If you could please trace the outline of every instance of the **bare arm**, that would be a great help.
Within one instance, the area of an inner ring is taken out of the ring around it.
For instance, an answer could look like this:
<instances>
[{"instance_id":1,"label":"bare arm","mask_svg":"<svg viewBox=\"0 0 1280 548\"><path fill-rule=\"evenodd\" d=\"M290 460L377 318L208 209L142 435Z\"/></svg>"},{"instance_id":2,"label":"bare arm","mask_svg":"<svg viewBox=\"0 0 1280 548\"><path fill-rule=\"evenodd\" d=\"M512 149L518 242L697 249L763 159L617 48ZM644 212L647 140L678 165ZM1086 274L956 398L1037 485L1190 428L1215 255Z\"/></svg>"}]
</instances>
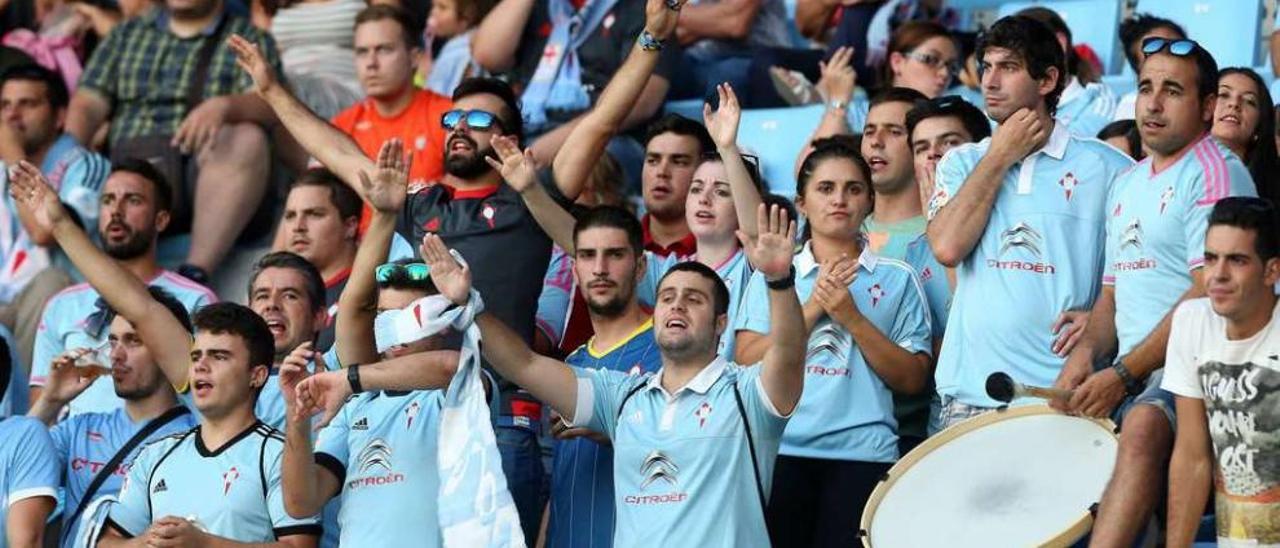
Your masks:
<instances>
[{"instance_id":1,"label":"bare arm","mask_svg":"<svg viewBox=\"0 0 1280 548\"><path fill-rule=\"evenodd\" d=\"M754 364L763 359L768 348L772 345L771 336L747 330L738 330L735 335L735 351L734 362L741 364ZM815 299L811 298L802 305L802 310L806 337L826 313Z\"/></svg>"},{"instance_id":2,"label":"bare arm","mask_svg":"<svg viewBox=\"0 0 1280 548\"><path fill-rule=\"evenodd\" d=\"M1204 402L1199 399L1176 396L1176 409L1178 420L1177 431L1169 468L1167 546L1190 546L1194 540L1201 521L1201 517L1210 495L1214 464Z\"/></svg>"},{"instance_id":3,"label":"bare arm","mask_svg":"<svg viewBox=\"0 0 1280 548\"><path fill-rule=\"evenodd\" d=\"M491 72L499 72L511 69L516 65L515 55L525 26L529 19L535 4L535 0L502 0L485 17L472 36L471 51L473 60L482 67Z\"/></svg>"},{"instance_id":4,"label":"bare arm","mask_svg":"<svg viewBox=\"0 0 1280 548\"><path fill-rule=\"evenodd\" d=\"M239 36L233 36L228 41L228 46L236 53L238 65L252 76L258 93L270 107L283 125L306 151L327 167L358 192L361 190L359 174L363 171L373 171L375 167L373 161L368 158L352 138L317 116L277 81L274 69L265 59L257 45Z\"/></svg>"},{"instance_id":5,"label":"bare arm","mask_svg":"<svg viewBox=\"0 0 1280 548\"><path fill-rule=\"evenodd\" d=\"M768 289L772 344L765 353L762 363L761 382L773 405L782 415L789 415L798 403L804 383L804 357L808 336L803 324L801 307L793 286L781 289ZM740 237L751 264L769 280L777 280L795 276L792 264L792 251L796 228L794 222L788 220L786 212L774 205L768 213L762 203L758 210L757 224L761 232L754 238Z\"/></svg>"},{"instance_id":6,"label":"bare arm","mask_svg":"<svg viewBox=\"0 0 1280 548\"><path fill-rule=\"evenodd\" d=\"M306 412L297 404L296 389L298 383L307 376L308 363L315 355L310 344L303 344L291 352L280 365L278 379L286 406L285 447L281 462L281 486L285 511L288 515L300 519L315 515L321 511L325 502L337 494L341 486L337 477L328 469L318 465L315 460L312 437L311 413ZM317 363L317 369L323 369L322 363Z\"/></svg>"},{"instance_id":7,"label":"bare arm","mask_svg":"<svg viewBox=\"0 0 1280 548\"><path fill-rule=\"evenodd\" d=\"M826 105L822 118L796 158L795 171L798 175L805 158L812 152L814 141L838 135L850 135L854 133L848 122L848 109L853 98L856 87L857 75L852 64L854 50L850 47L841 47L836 50L828 60L820 63L821 76L816 86Z\"/></svg>"},{"instance_id":8,"label":"bare arm","mask_svg":"<svg viewBox=\"0 0 1280 548\"><path fill-rule=\"evenodd\" d=\"M1014 113L997 128L989 149L965 180L964 184L928 223L927 232L930 245L938 261L945 266L954 267L967 258L977 244L987 226L995 200L1005 175L1012 167L1045 142L1052 129L1042 122L1035 113L1026 108Z\"/></svg>"},{"instance_id":9,"label":"bare arm","mask_svg":"<svg viewBox=\"0 0 1280 548\"><path fill-rule=\"evenodd\" d=\"M405 201L410 162L405 157L402 144L398 139L392 139L381 146L377 161L377 169L372 176L361 174L362 193L373 208L372 219L358 248L348 281L339 299L335 333L340 362L344 364L362 364L378 361L374 328L377 300L375 270L387 257L395 231L397 216Z\"/></svg>"},{"instance_id":10,"label":"bare arm","mask_svg":"<svg viewBox=\"0 0 1280 548\"><path fill-rule=\"evenodd\" d=\"M515 140L509 137L495 136L491 142L495 152L500 160L485 158L489 163L502 174L504 181L521 195L532 216L545 233L558 245L572 256L574 250L572 234L577 221L573 216L551 197L545 188L537 181L534 169L535 161L530 150L521 151L516 144Z\"/></svg>"},{"instance_id":11,"label":"bare arm","mask_svg":"<svg viewBox=\"0 0 1280 548\"><path fill-rule=\"evenodd\" d=\"M1103 285L1102 290L1089 313L1088 321L1084 335L1069 356L1053 387L1069 390L1076 389L1093 371L1093 365L1100 356L1108 356L1116 352L1117 340L1115 325L1115 306L1114 285Z\"/></svg>"},{"instance_id":12,"label":"bare arm","mask_svg":"<svg viewBox=\"0 0 1280 548\"><path fill-rule=\"evenodd\" d=\"M63 250L90 283L116 312L131 322L172 385L180 389L185 387L190 363L189 355L191 335L167 309L152 298L145 284L95 246L84 232L72 222L65 209L35 166L23 161L13 172L10 192L21 207L28 209L36 223L49 229Z\"/></svg>"},{"instance_id":13,"label":"bare arm","mask_svg":"<svg viewBox=\"0 0 1280 548\"><path fill-rule=\"evenodd\" d=\"M858 348L873 371L895 392L905 394L917 394L926 389L931 372L930 357L922 352L912 352L900 346L890 339L862 314L858 313L838 320L851 334Z\"/></svg>"},{"instance_id":14,"label":"bare arm","mask_svg":"<svg viewBox=\"0 0 1280 548\"><path fill-rule=\"evenodd\" d=\"M56 500L50 496L37 496L23 499L9 506L6 513L6 534L7 546L11 548L39 548L43 545L45 521L56 505Z\"/></svg>"},{"instance_id":15,"label":"bare arm","mask_svg":"<svg viewBox=\"0 0 1280 548\"><path fill-rule=\"evenodd\" d=\"M679 21L678 35L681 45L687 45L706 38L731 40L745 40L752 28L756 16L762 4L761 0L724 0L716 3L690 5L686 7Z\"/></svg>"},{"instance_id":16,"label":"bare arm","mask_svg":"<svg viewBox=\"0 0 1280 548\"><path fill-rule=\"evenodd\" d=\"M76 90L70 101L68 113L66 120L66 132L72 135L82 146L90 146L96 133L106 122L111 112L110 100L92 89L82 87Z\"/></svg>"},{"instance_id":17,"label":"bare arm","mask_svg":"<svg viewBox=\"0 0 1280 548\"><path fill-rule=\"evenodd\" d=\"M1192 285L1167 312L1152 332L1126 355L1121 357L1122 361L1134 377L1140 379L1144 378L1164 365L1166 352L1174 313L1179 305L1186 300L1203 297L1207 294L1204 282L1203 269L1192 270Z\"/></svg>"},{"instance_id":18,"label":"bare arm","mask_svg":"<svg viewBox=\"0 0 1280 548\"><path fill-rule=\"evenodd\" d=\"M755 213L763 202L760 193L753 181L737 146L736 141L741 115L741 110L736 94L728 84L717 86L719 107L713 115L709 104L704 104L703 113L704 123L716 144L728 178L740 231L749 237L754 237L758 234L757 217Z\"/></svg>"},{"instance_id":19,"label":"bare arm","mask_svg":"<svg viewBox=\"0 0 1280 548\"><path fill-rule=\"evenodd\" d=\"M460 357L459 352L451 350L438 350L412 354L375 363L361 368L361 384L367 390L388 390L395 391L441 389L447 388L456 371Z\"/></svg>"}]
</instances>

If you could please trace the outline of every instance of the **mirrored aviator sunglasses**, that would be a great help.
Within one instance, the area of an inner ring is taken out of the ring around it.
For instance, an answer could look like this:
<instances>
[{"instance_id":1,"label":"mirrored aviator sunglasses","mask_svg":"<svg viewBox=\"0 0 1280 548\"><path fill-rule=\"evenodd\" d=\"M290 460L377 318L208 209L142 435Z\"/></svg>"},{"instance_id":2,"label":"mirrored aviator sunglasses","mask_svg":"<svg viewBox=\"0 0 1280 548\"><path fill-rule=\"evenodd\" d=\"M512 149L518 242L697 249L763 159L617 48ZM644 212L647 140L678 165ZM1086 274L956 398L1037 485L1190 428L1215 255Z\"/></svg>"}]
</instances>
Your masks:
<instances>
[{"instance_id":1,"label":"mirrored aviator sunglasses","mask_svg":"<svg viewBox=\"0 0 1280 548\"><path fill-rule=\"evenodd\" d=\"M465 119L466 123L469 128L480 130L487 130L493 127L497 122L495 115L486 111L474 110L467 111L454 109L444 113L441 119L442 127L447 130L452 130L456 128L461 121Z\"/></svg>"},{"instance_id":2,"label":"mirrored aviator sunglasses","mask_svg":"<svg viewBox=\"0 0 1280 548\"><path fill-rule=\"evenodd\" d=\"M430 276L430 269L428 265L424 263L412 263L403 265L394 263L386 263L377 267L375 271L375 278L378 283L386 283L395 279L405 279L416 282L428 280Z\"/></svg>"},{"instance_id":3,"label":"mirrored aviator sunglasses","mask_svg":"<svg viewBox=\"0 0 1280 548\"><path fill-rule=\"evenodd\" d=\"M1198 45L1195 41L1187 39L1181 39L1173 40L1157 37L1149 37L1142 41L1142 53L1146 56L1165 50L1174 56L1183 57L1188 55L1196 49Z\"/></svg>"}]
</instances>

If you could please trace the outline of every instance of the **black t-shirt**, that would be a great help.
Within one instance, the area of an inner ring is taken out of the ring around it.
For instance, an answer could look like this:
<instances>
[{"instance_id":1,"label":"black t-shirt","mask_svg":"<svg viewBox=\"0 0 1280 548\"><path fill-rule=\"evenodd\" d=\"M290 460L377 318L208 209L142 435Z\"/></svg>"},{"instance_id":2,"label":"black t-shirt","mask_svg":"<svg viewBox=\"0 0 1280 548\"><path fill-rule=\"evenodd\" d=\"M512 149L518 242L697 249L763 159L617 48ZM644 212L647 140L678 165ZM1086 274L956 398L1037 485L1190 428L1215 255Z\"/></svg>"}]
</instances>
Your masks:
<instances>
[{"instance_id":1,"label":"black t-shirt","mask_svg":"<svg viewBox=\"0 0 1280 548\"><path fill-rule=\"evenodd\" d=\"M327 352L333 345L336 337L335 326L339 299L349 280L350 269L335 277L336 279L326 281L325 295L326 301L326 308L325 323L318 335L315 347L319 352Z\"/></svg>"},{"instance_id":2,"label":"black t-shirt","mask_svg":"<svg viewBox=\"0 0 1280 548\"><path fill-rule=\"evenodd\" d=\"M465 258L471 268L473 285L483 297L486 309L521 336L527 342L532 342L538 300L550 258L552 242L535 221L519 194L504 184L481 190L458 190L438 183L411 195L403 208L396 231L411 242L418 243L427 232L437 233L448 247L455 249ZM556 201L567 207L569 202L553 182L548 169L540 173L540 181Z\"/></svg>"},{"instance_id":3,"label":"black t-shirt","mask_svg":"<svg viewBox=\"0 0 1280 548\"><path fill-rule=\"evenodd\" d=\"M630 52L645 23L645 0L618 0L612 10L580 48L578 54L582 69L581 81L593 104ZM522 33L516 55L515 78L521 89L528 84L536 70L551 30L551 24L547 1L537 1ZM654 74L670 80L679 60L679 48L672 38L664 49ZM582 112L559 112L547 111L548 120L557 124L569 121Z\"/></svg>"}]
</instances>

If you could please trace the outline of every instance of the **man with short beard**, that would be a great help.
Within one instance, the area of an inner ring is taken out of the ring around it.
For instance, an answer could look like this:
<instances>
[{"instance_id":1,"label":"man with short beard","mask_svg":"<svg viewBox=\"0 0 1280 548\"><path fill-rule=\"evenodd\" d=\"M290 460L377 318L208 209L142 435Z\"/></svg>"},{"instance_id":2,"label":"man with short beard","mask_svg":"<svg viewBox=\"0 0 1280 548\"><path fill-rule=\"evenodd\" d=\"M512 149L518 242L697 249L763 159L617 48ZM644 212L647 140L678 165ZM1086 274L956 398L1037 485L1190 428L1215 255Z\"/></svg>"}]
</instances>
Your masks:
<instances>
[{"instance_id":1,"label":"man with short beard","mask_svg":"<svg viewBox=\"0 0 1280 548\"><path fill-rule=\"evenodd\" d=\"M154 167L144 161L133 160L117 163L104 185L101 197L98 227L104 251L140 280L167 290L191 312L218 299L212 291L184 277L161 268L156 261L156 236L169 224L172 199L171 189ZM106 347L110 320L105 303L101 303L98 291L88 284L84 283L70 287L52 298L46 306L37 333L32 365L31 402L38 401L55 358L67 351L80 348L97 349ZM122 406L123 400L114 393L111 378L99 378L66 406L71 415L87 412L110 412Z\"/></svg>"}]
</instances>

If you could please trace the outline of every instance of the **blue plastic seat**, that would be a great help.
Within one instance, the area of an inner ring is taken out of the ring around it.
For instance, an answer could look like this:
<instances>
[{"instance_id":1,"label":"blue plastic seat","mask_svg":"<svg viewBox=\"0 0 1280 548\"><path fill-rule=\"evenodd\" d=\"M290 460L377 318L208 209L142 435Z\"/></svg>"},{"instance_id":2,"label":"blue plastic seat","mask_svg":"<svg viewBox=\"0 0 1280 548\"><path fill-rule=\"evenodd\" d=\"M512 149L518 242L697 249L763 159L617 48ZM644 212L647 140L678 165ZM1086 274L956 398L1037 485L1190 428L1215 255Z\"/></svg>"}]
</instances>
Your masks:
<instances>
[{"instance_id":1,"label":"blue plastic seat","mask_svg":"<svg viewBox=\"0 0 1280 548\"><path fill-rule=\"evenodd\" d=\"M1258 53L1261 22L1264 7L1262 0L1139 0L1135 11L1148 13L1173 20L1184 27L1189 36L1211 52L1220 67L1244 66L1251 67L1259 64Z\"/></svg>"},{"instance_id":2,"label":"blue plastic seat","mask_svg":"<svg viewBox=\"0 0 1280 548\"><path fill-rule=\"evenodd\" d=\"M1035 6L1042 6L1053 10L1061 16L1071 31L1074 44L1088 44L1102 61L1106 75L1118 72L1123 59L1122 53L1118 45L1118 26L1121 16L1121 2L1117 0L1068 0L1036 1L1032 0L1007 3L1001 5L998 11L998 16L1002 17L1015 14L1024 9Z\"/></svg>"}]
</instances>

